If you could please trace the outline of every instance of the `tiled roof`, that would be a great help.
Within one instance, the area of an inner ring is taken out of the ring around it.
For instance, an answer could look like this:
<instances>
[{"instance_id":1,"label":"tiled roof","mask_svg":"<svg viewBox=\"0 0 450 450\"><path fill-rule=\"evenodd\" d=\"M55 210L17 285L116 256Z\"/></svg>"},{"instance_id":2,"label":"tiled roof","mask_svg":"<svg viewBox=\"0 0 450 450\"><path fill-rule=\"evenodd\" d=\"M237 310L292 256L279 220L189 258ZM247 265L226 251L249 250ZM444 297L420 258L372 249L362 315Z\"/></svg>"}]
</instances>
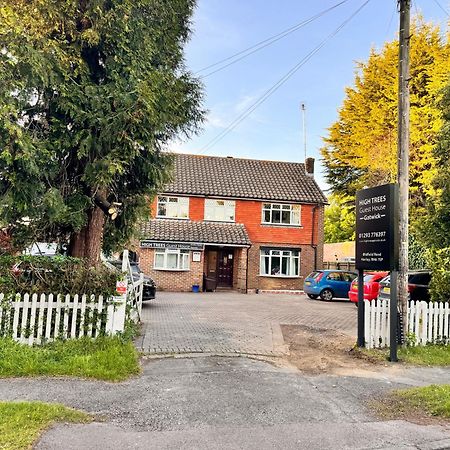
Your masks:
<instances>
[{"instance_id":1,"label":"tiled roof","mask_svg":"<svg viewBox=\"0 0 450 450\"><path fill-rule=\"evenodd\" d=\"M244 159L238 158L180 154L175 154L175 163L173 181L165 186L164 193L255 199L262 200L285 201L315 203L326 203L327 199L318 186L314 178L306 175L304 164L287 162Z\"/></svg>"},{"instance_id":2,"label":"tiled roof","mask_svg":"<svg viewBox=\"0 0 450 450\"><path fill-rule=\"evenodd\" d=\"M192 242L195 243L209 243L243 245L250 245L251 243L244 225L231 223L203 222L195 222L186 220L152 219L142 225L142 238L157 241Z\"/></svg>"}]
</instances>

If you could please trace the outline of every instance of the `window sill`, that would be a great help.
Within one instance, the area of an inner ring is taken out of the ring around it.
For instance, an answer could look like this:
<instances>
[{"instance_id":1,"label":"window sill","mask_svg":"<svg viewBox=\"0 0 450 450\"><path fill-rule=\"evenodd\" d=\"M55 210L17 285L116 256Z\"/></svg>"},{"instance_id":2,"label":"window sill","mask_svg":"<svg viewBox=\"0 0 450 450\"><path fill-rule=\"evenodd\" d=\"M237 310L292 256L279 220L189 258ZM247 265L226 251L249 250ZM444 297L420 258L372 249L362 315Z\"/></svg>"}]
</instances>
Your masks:
<instances>
[{"instance_id":1,"label":"window sill","mask_svg":"<svg viewBox=\"0 0 450 450\"><path fill-rule=\"evenodd\" d=\"M162 219L179 220L189 220L189 217L177 217L161 216L157 216L154 218L158 219Z\"/></svg>"},{"instance_id":2,"label":"window sill","mask_svg":"<svg viewBox=\"0 0 450 450\"><path fill-rule=\"evenodd\" d=\"M304 278L301 276L296 276L278 275L266 275L260 274L259 277L265 277L276 278L289 279Z\"/></svg>"},{"instance_id":3,"label":"window sill","mask_svg":"<svg viewBox=\"0 0 450 450\"><path fill-rule=\"evenodd\" d=\"M189 269L178 269L160 268L153 268L153 270L160 271L178 272L188 272L191 270Z\"/></svg>"},{"instance_id":4,"label":"window sill","mask_svg":"<svg viewBox=\"0 0 450 450\"><path fill-rule=\"evenodd\" d=\"M230 223L228 224L236 223L236 221L220 220L204 219L203 221L207 223Z\"/></svg>"},{"instance_id":5,"label":"window sill","mask_svg":"<svg viewBox=\"0 0 450 450\"><path fill-rule=\"evenodd\" d=\"M303 228L303 226L302 225L288 224L280 224L264 223L264 222L260 224L265 227L277 227L294 228Z\"/></svg>"}]
</instances>

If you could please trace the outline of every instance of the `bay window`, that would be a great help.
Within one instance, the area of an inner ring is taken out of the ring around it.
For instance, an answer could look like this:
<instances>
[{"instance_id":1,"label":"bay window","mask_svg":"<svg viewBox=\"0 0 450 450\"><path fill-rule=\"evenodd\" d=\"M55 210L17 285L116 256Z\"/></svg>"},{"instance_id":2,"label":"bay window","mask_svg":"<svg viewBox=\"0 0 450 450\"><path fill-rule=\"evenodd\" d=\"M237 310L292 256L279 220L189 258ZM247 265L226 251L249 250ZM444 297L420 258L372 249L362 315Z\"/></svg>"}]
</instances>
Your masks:
<instances>
[{"instance_id":1,"label":"bay window","mask_svg":"<svg viewBox=\"0 0 450 450\"><path fill-rule=\"evenodd\" d=\"M290 277L299 277L300 259L300 250L287 250L279 248L281 249L261 249L260 256L260 275L267 276Z\"/></svg>"},{"instance_id":2,"label":"bay window","mask_svg":"<svg viewBox=\"0 0 450 450\"><path fill-rule=\"evenodd\" d=\"M169 249L159 249L155 251L154 269L167 270L189 270L189 250Z\"/></svg>"}]
</instances>

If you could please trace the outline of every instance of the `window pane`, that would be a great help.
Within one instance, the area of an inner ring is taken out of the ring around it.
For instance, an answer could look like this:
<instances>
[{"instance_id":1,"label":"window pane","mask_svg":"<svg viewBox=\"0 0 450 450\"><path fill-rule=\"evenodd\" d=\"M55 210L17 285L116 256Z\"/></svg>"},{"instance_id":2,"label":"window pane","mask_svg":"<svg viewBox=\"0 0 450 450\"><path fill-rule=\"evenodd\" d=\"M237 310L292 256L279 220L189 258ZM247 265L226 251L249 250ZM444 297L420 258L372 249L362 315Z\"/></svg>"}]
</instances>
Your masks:
<instances>
[{"instance_id":1,"label":"window pane","mask_svg":"<svg viewBox=\"0 0 450 450\"><path fill-rule=\"evenodd\" d=\"M281 274L286 275L290 275L289 270L289 264L290 258L286 257L283 257L282 259Z\"/></svg>"},{"instance_id":2,"label":"window pane","mask_svg":"<svg viewBox=\"0 0 450 450\"><path fill-rule=\"evenodd\" d=\"M160 216L166 216L166 204L164 203L159 203L158 206L158 213L156 213Z\"/></svg>"},{"instance_id":3,"label":"window pane","mask_svg":"<svg viewBox=\"0 0 450 450\"><path fill-rule=\"evenodd\" d=\"M169 203L178 203L178 198L176 197L169 197Z\"/></svg>"},{"instance_id":4,"label":"window pane","mask_svg":"<svg viewBox=\"0 0 450 450\"><path fill-rule=\"evenodd\" d=\"M167 253L167 268L170 269L176 269L177 267L178 258L178 254Z\"/></svg>"},{"instance_id":5,"label":"window pane","mask_svg":"<svg viewBox=\"0 0 450 450\"><path fill-rule=\"evenodd\" d=\"M270 258L266 256L263 256L261 259L261 274L265 275L269 275L270 273Z\"/></svg>"},{"instance_id":6,"label":"window pane","mask_svg":"<svg viewBox=\"0 0 450 450\"><path fill-rule=\"evenodd\" d=\"M276 210L280 210L281 209L281 205L277 204L273 204L271 205L272 209Z\"/></svg>"},{"instance_id":7,"label":"window pane","mask_svg":"<svg viewBox=\"0 0 450 450\"><path fill-rule=\"evenodd\" d=\"M280 211L274 210L272 212L272 223L281 223L281 216Z\"/></svg>"},{"instance_id":8,"label":"window pane","mask_svg":"<svg viewBox=\"0 0 450 450\"><path fill-rule=\"evenodd\" d=\"M291 254L291 252L289 251L283 251L283 255L286 256L290 256Z\"/></svg>"},{"instance_id":9,"label":"window pane","mask_svg":"<svg viewBox=\"0 0 450 450\"><path fill-rule=\"evenodd\" d=\"M291 214L290 211L282 211L282 223L285 224L290 224L290 218Z\"/></svg>"},{"instance_id":10,"label":"window pane","mask_svg":"<svg viewBox=\"0 0 450 450\"><path fill-rule=\"evenodd\" d=\"M295 258L293 258L292 263L293 266L292 271L292 275L297 276L299 275L299 258L297 257Z\"/></svg>"},{"instance_id":11,"label":"window pane","mask_svg":"<svg viewBox=\"0 0 450 450\"><path fill-rule=\"evenodd\" d=\"M280 274L281 264L281 258L277 256L272 256L271 261L271 274L274 275L278 275Z\"/></svg>"},{"instance_id":12,"label":"window pane","mask_svg":"<svg viewBox=\"0 0 450 450\"><path fill-rule=\"evenodd\" d=\"M288 210L290 211L291 209L291 205L282 205L282 209L284 210Z\"/></svg>"},{"instance_id":13,"label":"window pane","mask_svg":"<svg viewBox=\"0 0 450 450\"><path fill-rule=\"evenodd\" d=\"M263 209L268 210L272 209L271 208L271 204L264 204L263 207Z\"/></svg>"},{"instance_id":14,"label":"window pane","mask_svg":"<svg viewBox=\"0 0 450 450\"><path fill-rule=\"evenodd\" d=\"M158 268L164 268L164 254L158 253L156 253L155 258L155 267Z\"/></svg>"},{"instance_id":15,"label":"window pane","mask_svg":"<svg viewBox=\"0 0 450 450\"><path fill-rule=\"evenodd\" d=\"M292 217L291 222L292 224L299 225L300 223L300 216L299 211L293 211L291 217Z\"/></svg>"},{"instance_id":16,"label":"window pane","mask_svg":"<svg viewBox=\"0 0 450 450\"><path fill-rule=\"evenodd\" d=\"M264 222L269 223L271 222L271 215L270 210L266 210L268 211L264 211Z\"/></svg>"},{"instance_id":17,"label":"window pane","mask_svg":"<svg viewBox=\"0 0 450 450\"><path fill-rule=\"evenodd\" d=\"M275 256L281 255L281 251L277 250L273 250L271 251L272 255L277 255Z\"/></svg>"}]
</instances>

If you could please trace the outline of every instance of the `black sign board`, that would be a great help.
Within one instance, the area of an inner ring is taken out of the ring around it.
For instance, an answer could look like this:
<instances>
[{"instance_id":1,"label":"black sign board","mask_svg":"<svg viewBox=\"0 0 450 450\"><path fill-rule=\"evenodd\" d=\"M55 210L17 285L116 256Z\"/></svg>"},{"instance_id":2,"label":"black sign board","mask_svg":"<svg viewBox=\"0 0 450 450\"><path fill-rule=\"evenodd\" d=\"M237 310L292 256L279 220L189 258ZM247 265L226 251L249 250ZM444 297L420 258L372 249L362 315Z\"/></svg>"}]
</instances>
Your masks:
<instances>
[{"instance_id":1,"label":"black sign board","mask_svg":"<svg viewBox=\"0 0 450 450\"><path fill-rule=\"evenodd\" d=\"M398 185L394 184L388 184L373 188L365 189L358 191L356 195L356 269L363 270L397 270L398 264Z\"/></svg>"},{"instance_id":2,"label":"black sign board","mask_svg":"<svg viewBox=\"0 0 450 450\"><path fill-rule=\"evenodd\" d=\"M198 243L181 242L161 241L142 240L140 243L140 248L166 249L170 249L189 250L200 251L204 250L204 244Z\"/></svg>"}]
</instances>

